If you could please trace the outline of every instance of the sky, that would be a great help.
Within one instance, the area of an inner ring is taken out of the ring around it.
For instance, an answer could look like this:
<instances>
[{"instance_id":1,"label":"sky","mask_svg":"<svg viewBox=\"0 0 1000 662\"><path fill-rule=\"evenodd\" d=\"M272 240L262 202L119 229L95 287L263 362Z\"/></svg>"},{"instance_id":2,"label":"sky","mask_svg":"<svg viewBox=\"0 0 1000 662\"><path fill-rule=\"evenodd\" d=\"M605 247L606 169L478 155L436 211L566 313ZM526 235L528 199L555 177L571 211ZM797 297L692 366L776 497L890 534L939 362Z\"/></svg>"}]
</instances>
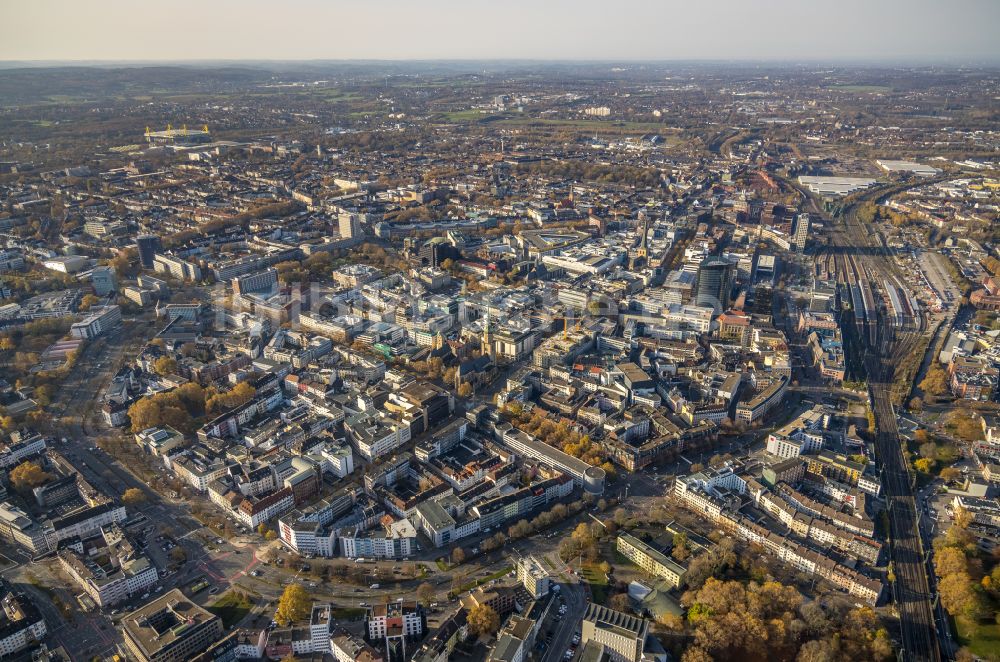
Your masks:
<instances>
[{"instance_id":1,"label":"sky","mask_svg":"<svg viewBox=\"0 0 1000 662\"><path fill-rule=\"evenodd\" d=\"M1000 0L267 0L0 0L0 60L113 61L374 59L387 60L432 59L888 61L997 64L1000 59Z\"/></svg>"}]
</instances>

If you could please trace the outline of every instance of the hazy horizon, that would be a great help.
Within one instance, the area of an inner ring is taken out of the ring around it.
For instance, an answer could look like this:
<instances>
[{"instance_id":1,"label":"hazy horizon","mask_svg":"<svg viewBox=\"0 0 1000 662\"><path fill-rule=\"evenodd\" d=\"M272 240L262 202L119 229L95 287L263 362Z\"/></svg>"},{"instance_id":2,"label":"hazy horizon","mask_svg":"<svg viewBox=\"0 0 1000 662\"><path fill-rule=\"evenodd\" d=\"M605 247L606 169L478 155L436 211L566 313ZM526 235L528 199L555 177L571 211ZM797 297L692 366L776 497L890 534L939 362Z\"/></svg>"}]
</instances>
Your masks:
<instances>
[{"instance_id":1,"label":"hazy horizon","mask_svg":"<svg viewBox=\"0 0 1000 662\"><path fill-rule=\"evenodd\" d=\"M954 0L949 3L920 0L814 2L805 0L718 0L708 11L690 2L623 0L610 7L595 0L512 0L499 6L485 2L374 0L368 2L293 0L277 3L260 0L175 1L164 5L107 0L84 3L61 0L14 1L0 6L0 62L28 64L123 64L339 61L688 62L990 64L1000 62L1000 46L995 36L1000 20L1000 3L993 0Z\"/></svg>"}]
</instances>

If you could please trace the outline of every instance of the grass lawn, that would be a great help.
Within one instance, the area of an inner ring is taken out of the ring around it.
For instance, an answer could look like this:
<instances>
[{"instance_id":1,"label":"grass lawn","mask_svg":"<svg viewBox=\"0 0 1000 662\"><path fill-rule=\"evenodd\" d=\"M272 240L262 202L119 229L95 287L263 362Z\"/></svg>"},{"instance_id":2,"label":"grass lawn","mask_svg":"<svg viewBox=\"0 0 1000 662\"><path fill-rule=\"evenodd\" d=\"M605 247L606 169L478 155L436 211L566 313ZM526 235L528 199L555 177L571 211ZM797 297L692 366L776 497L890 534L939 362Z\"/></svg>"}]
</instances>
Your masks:
<instances>
[{"instance_id":1,"label":"grass lawn","mask_svg":"<svg viewBox=\"0 0 1000 662\"><path fill-rule=\"evenodd\" d=\"M222 619L223 625L227 629L239 622L248 614L252 607L250 600L243 593L228 592L206 609L212 613L218 616Z\"/></svg>"},{"instance_id":2,"label":"grass lawn","mask_svg":"<svg viewBox=\"0 0 1000 662\"><path fill-rule=\"evenodd\" d=\"M828 86L828 89L833 89L847 92L864 93L879 93L892 91L891 87L879 85L851 84L844 84L840 85L836 85Z\"/></svg>"},{"instance_id":3,"label":"grass lawn","mask_svg":"<svg viewBox=\"0 0 1000 662\"><path fill-rule=\"evenodd\" d=\"M678 143L678 138L669 134L674 129L668 125L653 122L584 120L523 117L497 120L497 125L522 127L526 126L543 127L549 127L559 129L575 129L588 132L601 133L659 133L668 145Z\"/></svg>"},{"instance_id":4,"label":"grass lawn","mask_svg":"<svg viewBox=\"0 0 1000 662\"><path fill-rule=\"evenodd\" d=\"M449 565L441 558L439 558L434 561L440 571L445 572L449 570Z\"/></svg>"},{"instance_id":5,"label":"grass lawn","mask_svg":"<svg viewBox=\"0 0 1000 662\"><path fill-rule=\"evenodd\" d=\"M513 566L507 566L498 571L486 576L467 583L458 588L458 593L461 593L470 590L487 583L493 580L501 578L513 570ZM449 592L450 596L453 592Z\"/></svg>"},{"instance_id":6,"label":"grass lawn","mask_svg":"<svg viewBox=\"0 0 1000 662\"><path fill-rule=\"evenodd\" d=\"M601 570L598 564L584 564L580 571L581 576L590 584L592 602L596 604L603 604L607 601L608 595L608 584L606 576Z\"/></svg>"},{"instance_id":7,"label":"grass lawn","mask_svg":"<svg viewBox=\"0 0 1000 662\"><path fill-rule=\"evenodd\" d=\"M487 117L494 113L488 112L482 112L478 109L467 109L469 110L455 111L444 113L447 120L451 122L474 121Z\"/></svg>"},{"instance_id":8,"label":"grass lawn","mask_svg":"<svg viewBox=\"0 0 1000 662\"><path fill-rule=\"evenodd\" d=\"M967 646L974 655L987 659L994 660L1000 659L1000 625L993 623L972 624L963 619L956 619L951 619L953 627L958 633L958 639L963 646Z\"/></svg>"}]
</instances>

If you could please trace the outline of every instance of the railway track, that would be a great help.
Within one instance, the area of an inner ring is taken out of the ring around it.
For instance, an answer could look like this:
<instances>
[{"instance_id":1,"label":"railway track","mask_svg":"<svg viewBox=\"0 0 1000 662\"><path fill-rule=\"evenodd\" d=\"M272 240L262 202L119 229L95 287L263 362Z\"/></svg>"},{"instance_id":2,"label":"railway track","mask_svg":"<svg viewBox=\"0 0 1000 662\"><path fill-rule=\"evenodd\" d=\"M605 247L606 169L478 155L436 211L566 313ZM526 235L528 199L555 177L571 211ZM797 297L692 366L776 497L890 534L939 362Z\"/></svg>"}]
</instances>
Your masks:
<instances>
[{"instance_id":1,"label":"railway track","mask_svg":"<svg viewBox=\"0 0 1000 662\"><path fill-rule=\"evenodd\" d=\"M843 280L854 301L861 300L855 307L855 316L863 341L865 371L868 376L870 400L876 423L875 446L877 464L881 470L882 487L889 514L889 549L895 575L892 596L899 615L901 638L901 659L934 662L942 658L923 542L919 529L918 510L913 493L912 477L903 455L891 393L896 366L919 347L924 321L914 310L911 315L885 314L885 308L877 306L870 285L871 281L895 284L906 282L885 246L870 235L855 218L852 211L847 211L843 226L830 233L838 256L838 282L843 268Z\"/></svg>"}]
</instances>

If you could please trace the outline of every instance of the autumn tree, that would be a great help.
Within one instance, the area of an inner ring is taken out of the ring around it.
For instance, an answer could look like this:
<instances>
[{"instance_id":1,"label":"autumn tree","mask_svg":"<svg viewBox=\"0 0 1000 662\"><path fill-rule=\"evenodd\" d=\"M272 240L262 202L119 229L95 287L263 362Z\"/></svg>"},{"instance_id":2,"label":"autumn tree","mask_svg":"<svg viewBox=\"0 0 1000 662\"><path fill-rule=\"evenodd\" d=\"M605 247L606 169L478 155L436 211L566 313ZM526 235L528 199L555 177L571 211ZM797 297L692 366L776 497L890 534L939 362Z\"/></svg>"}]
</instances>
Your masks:
<instances>
[{"instance_id":1,"label":"autumn tree","mask_svg":"<svg viewBox=\"0 0 1000 662\"><path fill-rule=\"evenodd\" d=\"M8 478L15 490L22 493L27 493L52 479L52 475L44 471L38 464L29 461L20 464L10 471Z\"/></svg>"},{"instance_id":2,"label":"autumn tree","mask_svg":"<svg viewBox=\"0 0 1000 662\"><path fill-rule=\"evenodd\" d=\"M153 369L155 373L161 376L171 375L176 373L178 364L175 358L167 356L162 356L155 361L153 365Z\"/></svg>"},{"instance_id":3,"label":"autumn tree","mask_svg":"<svg viewBox=\"0 0 1000 662\"><path fill-rule=\"evenodd\" d=\"M452 551L451 556L451 560L453 565L458 565L464 562L466 558L466 555L462 547L456 546Z\"/></svg>"},{"instance_id":4,"label":"autumn tree","mask_svg":"<svg viewBox=\"0 0 1000 662\"><path fill-rule=\"evenodd\" d=\"M300 583L292 583L287 586L279 599L274 619L282 626L286 626L292 623L305 619L311 613L311 599L308 593Z\"/></svg>"},{"instance_id":5,"label":"autumn tree","mask_svg":"<svg viewBox=\"0 0 1000 662\"><path fill-rule=\"evenodd\" d=\"M960 408L955 410L949 415L946 427L950 430L958 437L965 441L972 442L983 440L983 434L982 425L978 416L973 412L968 409Z\"/></svg>"},{"instance_id":6,"label":"autumn tree","mask_svg":"<svg viewBox=\"0 0 1000 662\"><path fill-rule=\"evenodd\" d=\"M490 636L494 634L499 630L500 624L500 619L499 614L489 605L481 604L473 607L468 614L468 625L470 632L478 636L486 635Z\"/></svg>"},{"instance_id":7,"label":"autumn tree","mask_svg":"<svg viewBox=\"0 0 1000 662\"><path fill-rule=\"evenodd\" d=\"M141 398L130 406L128 411L128 415L131 422L131 429L134 434L150 428L159 426L161 422L161 408L153 398Z\"/></svg>"},{"instance_id":8,"label":"autumn tree","mask_svg":"<svg viewBox=\"0 0 1000 662\"><path fill-rule=\"evenodd\" d=\"M416 592L418 599L425 607L430 605L434 600L436 592L433 586L429 583L423 582L417 588Z\"/></svg>"},{"instance_id":9,"label":"autumn tree","mask_svg":"<svg viewBox=\"0 0 1000 662\"><path fill-rule=\"evenodd\" d=\"M940 366L935 363L930 368L919 386L922 391L932 396L940 396L947 392L948 388L948 378L946 373Z\"/></svg>"},{"instance_id":10,"label":"autumn tree","mask_svg":"<svg viewBox=\"0 0 1000 662\"><path fill-rule=\"evenodd\" d=\"M960 470L954 467L945 467L940 471L939 476L942 480L946 482L950 482L955 480L961 477L961 473Z\"/></svg>"},{"instance_id":11,"label":"autumn tree","mask_svg":"<svg viewBox=\"0 0 1000 662\"><path fill-rule=\"evenodd\" d=\"M206 403L206 409L210 416L220 414L249 402L255 395L255 389L249 384L245 382L241 382L225 393L212 395L207 398Z\"/></svg>"},{"instance_id":12,"label":"autumn tree","mask_svg":"<svg viewBox=\"0 0 1000 662\"><path fill-rule=\"evenodd\" d=\"M81 312L85 312L100 302L99 298L92 294L86 294L80 299L79 309Z\"/></svg>"},{"instance_id":13,"label":"autumn tree","mask_svg":"<svg viewBox=\"0 0 1000 662\"><path fill-rule=\"evenodd\" d=\"M937 455L937 445L933 442L929 441L920 445L919 449L919 453L921 457L926 458L935 459Z\"/></svg>"},{"instance_id":14,"label":"autumn tree","mask_svg":"<svg viewBox=\"0 0 1000 662\"><path fill-rule=\"evenodd\" d=\"M619 593L612 596L611 597L608 602L608 606L614 610L627 613L631 612L631 600L627 593Z\"/></svg>"},{"instance_id":15,"label":"autumn tree","mask_svg":"<svg viewBox=\"0 0 1000 662\"><path fill-rule=\"evenodd\" d=\"M124 491L122 498L123 503L127 505L138 505L146 501L146 496L144 492L137 488L129 488Z\"/></svg>"}]
</instances>

